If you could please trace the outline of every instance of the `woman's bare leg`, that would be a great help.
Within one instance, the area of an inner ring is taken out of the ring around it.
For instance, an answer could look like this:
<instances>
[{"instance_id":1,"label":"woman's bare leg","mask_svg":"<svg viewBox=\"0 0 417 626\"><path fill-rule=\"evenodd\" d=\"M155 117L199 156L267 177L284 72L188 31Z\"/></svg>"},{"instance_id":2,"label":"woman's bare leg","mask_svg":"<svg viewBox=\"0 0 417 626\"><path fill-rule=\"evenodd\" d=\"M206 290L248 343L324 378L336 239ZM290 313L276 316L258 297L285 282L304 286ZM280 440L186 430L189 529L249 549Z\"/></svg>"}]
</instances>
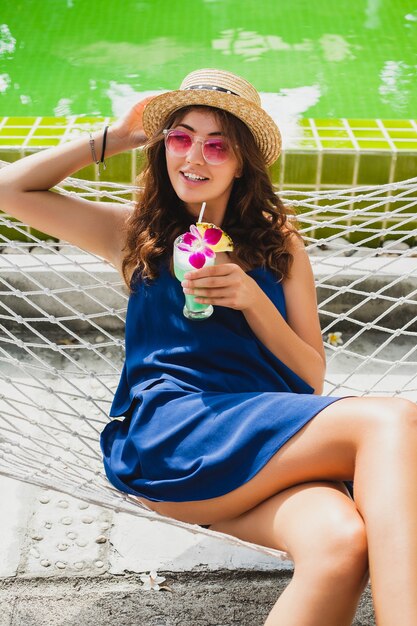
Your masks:
<instances>
[{"instance_id":1,"label":"woman's bare leg","mask_svg":"<svg viewBox=\"0 0 417 626\"><path fill-rule=\"evenodd\" d=\"M212 529L239 537L244 540L286 551L294 562L294 576L277 601L265 622L265 626L324 626L351 626L361 595L368 582L368 565L366 533L364 523L346 489L342 483L323 482L312 482L295 486L280 492L239 517L212 525Z\"/></svg>"},{"instance_id":2,"label":"woman's bare leg","mask_svg":"<svg viewBox=\"0 0 417 626\"><path fill-rule=\"evenodd\" d=\"M305 482L317 480L354 480L356 505L365 523L368 540L371 586L378 626L417 626L417 509L416 488L417 466L417 405L407 400L391 398L354 397L341 399L323 409L286 443L252 479L237 489L217 498L192 502L171 503L163 502L152 508L165 515L191 522L205 524L213 523L239 515L286 488Z\"/></svg>"},{"instance_id":3,"label":"woman's bare leg","mask_svg":"<svg viewBox=\"0 0 417 626\"><path fill-rule=\"evenodd\" d=\"M332 575L325 576L322 572L312 571L295 572L291 581L279 598L265 621L264 626L324 626L351 626L353 622L361 596L368 582L368 575L364 575L361 581L353 579L343 581L339 577Z\"/></svg>"},{"instance_id":4,"label":"woman's bare leg","mask_svg":"<svg viewBox=\"0 0 417 626\"><path fill-rule=\"evenodd\" d=\"M355 500L366 525L369 546L371 583L374 602L376 619L378 626L411 626L417 624L417 413L416 407L407 414L399 415L396 424L392 421L382 428L371 438L365 438L358 450L355 475Z\"/></svg>"},{"instance_id":5,"label":"woman's bare leg","mask_svg":"<svg viewBox=\"0 0 417 626\"><path fill-rule=\"evenodd\" d=\"M371 409L367 418L361 413L361 427L358 431L354 413L351 420L352 439L355 443L354 492L356 505L364 521L367 535L371 586L377 626L417 626L417 494L416 490L417 468L417 407L413 402L386 398L379 401L379 414L375 415ZM337 457L338 446L336 439L334 451L327 460L328 468L335 462L333 471L337 472ZM335 420L341 407L335 403ZM357 400L364 408L367 398ZM307 466L310 460L306 458L304 462ZM348 480L349 476L341 479Z\"/></svg>"}]
</instances>

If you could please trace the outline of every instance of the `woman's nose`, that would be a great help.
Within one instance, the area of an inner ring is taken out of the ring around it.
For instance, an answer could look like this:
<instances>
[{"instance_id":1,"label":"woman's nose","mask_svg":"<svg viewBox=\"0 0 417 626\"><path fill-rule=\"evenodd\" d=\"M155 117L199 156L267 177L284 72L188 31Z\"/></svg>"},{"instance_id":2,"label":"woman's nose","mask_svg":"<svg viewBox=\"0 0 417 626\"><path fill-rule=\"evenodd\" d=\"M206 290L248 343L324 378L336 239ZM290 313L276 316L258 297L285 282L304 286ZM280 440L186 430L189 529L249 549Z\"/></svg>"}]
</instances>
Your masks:
<instances>
[{"instance_id":1,"label":"woman's nose","mask_svg":"<svg viewBox=\"0 0 417 626\"><path fill-rule=\"evenodd\" d=\"M196 140L191 147L190 151L186 157L187 162L194 163L204 164L205 160L202 153L202 141Z\"/></svg>"}]
</instances>

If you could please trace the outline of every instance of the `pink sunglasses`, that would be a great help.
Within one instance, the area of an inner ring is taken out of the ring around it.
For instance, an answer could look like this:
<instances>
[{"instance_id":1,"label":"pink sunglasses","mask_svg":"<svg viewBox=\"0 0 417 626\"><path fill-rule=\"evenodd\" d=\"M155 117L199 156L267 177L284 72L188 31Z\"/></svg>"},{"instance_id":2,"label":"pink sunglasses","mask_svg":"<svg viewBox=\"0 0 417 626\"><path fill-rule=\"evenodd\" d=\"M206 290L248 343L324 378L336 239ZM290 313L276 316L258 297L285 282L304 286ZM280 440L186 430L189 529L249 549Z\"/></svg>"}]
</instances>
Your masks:
<instances>
[{"instance_id":1,"label":"pink sunglasses","mask_svg":"<svg viewBox=\"0 0 417 626\"><path fill-rule=\"evenodd\" d=\"M219 165L225 162L230 157L231 151L230 145L224 137L219 137L205 138L193 135L184 130L174 129L164 129L163 133L165 137L165 145L167 150L176 157L184 157L188 155L196 142L201 142L202 146L202 155L207 163L213 165Z\"/></svg>"}]
</instances>

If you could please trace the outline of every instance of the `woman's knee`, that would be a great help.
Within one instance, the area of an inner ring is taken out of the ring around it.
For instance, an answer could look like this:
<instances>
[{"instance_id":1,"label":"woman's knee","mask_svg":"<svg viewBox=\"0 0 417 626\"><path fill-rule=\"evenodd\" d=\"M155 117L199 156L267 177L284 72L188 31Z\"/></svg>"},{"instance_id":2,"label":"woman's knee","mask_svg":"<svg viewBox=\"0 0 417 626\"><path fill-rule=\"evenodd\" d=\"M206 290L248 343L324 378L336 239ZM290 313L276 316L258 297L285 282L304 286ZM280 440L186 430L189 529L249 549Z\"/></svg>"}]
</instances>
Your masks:
<instances>
[{"instance_id":1,"label":"woman's knee","mask_svg":"<svg viewBox=\"0 0 417 626\"><path fill-rule=\"evenodd\" d=\"M405 423L409 423L411 425L417 425L417 404L414 402L404 398L381 398L381 410L383 415L389 420L395 421L400 420Z\"/></svg>"},{"instance_id":2,"label":"woman's knee","mask_svg":"<svg viewBox=\"0 0 417 626\"><path fill-rule=\"evenodd\" d=\"M404 434L406 436L417 436L417 404L406 399L400 398L385 398L379 400L379 405L380 411L376 414L377 418L372 420L373 424L376 428L378 433L385 429L391 433L396 432Z\"/></svg>"},{"instance_id":3,"label":"woman's knee","mask_svg":"<svg viewBox=\"0 0 417 626\"><path fill-rule=\"evenodd\" d=\"M402 425L411 430L417 432L417 403L413 402L406 399L398 399L398 415Z\"/></svg>"},{"instance_id":4,"label":"woman's knee","mask_svg":"<svg viewBox=\"0 0 417 626\"><path fill-rule=\"evenodd\" d=\"M347 574L353 570L362 572L362 575L368 568L368 545L365 525L359 513L339 521L337 524L327 528L327 532L322 544L320 568L333 574L335 572L342 576Z\"/></svg>"},{"instance_id":5,"label":"woman's knee","mask_svg":"<svg viewBox=\"0 0 417 626\"><path fill-rule=\"evenodd\" d=\"M352 503L352 508L348 509L346 506L334 507L325 519L317 517L317 523L312 522L309 530L306 526L306 536L308 544L301 542L290 547L296 569L309 568L334 577L336 575L345 576L353 571L363 576L368 568L368 546L366 528L362 518Z\"/></svg>"}]
</instances>

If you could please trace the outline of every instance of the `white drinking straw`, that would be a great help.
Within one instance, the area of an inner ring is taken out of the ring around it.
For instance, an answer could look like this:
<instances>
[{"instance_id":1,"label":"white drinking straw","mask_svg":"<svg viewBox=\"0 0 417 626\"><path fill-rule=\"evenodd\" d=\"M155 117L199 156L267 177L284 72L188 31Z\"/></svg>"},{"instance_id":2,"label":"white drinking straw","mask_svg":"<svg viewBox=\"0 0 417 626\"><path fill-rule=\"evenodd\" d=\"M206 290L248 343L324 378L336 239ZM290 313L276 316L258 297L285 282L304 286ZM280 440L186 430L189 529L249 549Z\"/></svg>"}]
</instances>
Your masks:
<instances>
[{"instance_id":1,"label":"white drinking straw","mask_svg":"<svg viewBox=\"0 0 417 626\"><path fill-rule=\"evenodd\" d=\"M202 205L199 216L198 221L198 223L201 223L206 204L206 202L203 202Z\"/></svg>"}]
</instances>

